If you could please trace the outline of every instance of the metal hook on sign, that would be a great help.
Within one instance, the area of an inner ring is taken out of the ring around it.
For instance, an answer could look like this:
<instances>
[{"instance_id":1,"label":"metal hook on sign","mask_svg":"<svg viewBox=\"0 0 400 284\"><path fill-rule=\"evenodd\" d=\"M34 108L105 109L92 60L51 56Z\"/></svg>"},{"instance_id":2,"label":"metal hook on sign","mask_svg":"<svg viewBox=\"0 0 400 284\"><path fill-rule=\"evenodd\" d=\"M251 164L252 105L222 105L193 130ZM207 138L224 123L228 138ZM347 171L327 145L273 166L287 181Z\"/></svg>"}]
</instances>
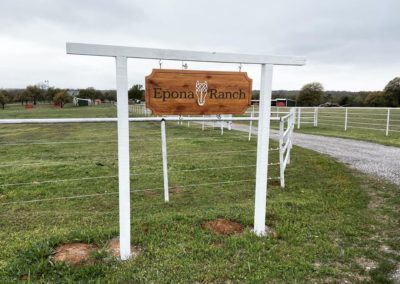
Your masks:
<instances>
[{"instance_id":1,"label":"metal hook on sign","mask_svg":"<svg viewBox=\"0 0 400 284\"><path fill-rule=\"evenodd\" d=\"M215 116L218 118L216 119L221 120L221 115L219 114Z\"/></svg>"},{"instance_id":2,"label":"metal hook on sign","mask_svg":"<svg viewBox=\"0 0 400 284\"><path fill-rule=\"evenodd\" d=\"M162 69L162 63L163 63L161 59L159 59L159 68Z\"/></svg>"},{"instance_id":3,"label":"metal hook on sign","mask_svg":"<svg viewBox=\"0 0 400 284\"><path fill-rule=\"evenodd\" d=\"M241 72L242 68L242 63L240 63L238 69L239 67L239 72Z\"/></svg>"},{"instance_id":4,"label":"metal hook on sign","mask_svg":"<svg viewBox=\"0 0 400 284\"><path fill-rule=\"evenodd\" d=\"M182 120L183 119L182 115L179 115L179 120Z\"/></svg>"},{"instance_id":5,"label":"metal hook on sign","mask_svg":"<svg viewBox=\"0 0 400 284\"><path fill-rule=\"evenodd\" d=\"M188 64L183 61L182 62L182 70L187 70L188 68Z\"/></svg>"}]
</instances>

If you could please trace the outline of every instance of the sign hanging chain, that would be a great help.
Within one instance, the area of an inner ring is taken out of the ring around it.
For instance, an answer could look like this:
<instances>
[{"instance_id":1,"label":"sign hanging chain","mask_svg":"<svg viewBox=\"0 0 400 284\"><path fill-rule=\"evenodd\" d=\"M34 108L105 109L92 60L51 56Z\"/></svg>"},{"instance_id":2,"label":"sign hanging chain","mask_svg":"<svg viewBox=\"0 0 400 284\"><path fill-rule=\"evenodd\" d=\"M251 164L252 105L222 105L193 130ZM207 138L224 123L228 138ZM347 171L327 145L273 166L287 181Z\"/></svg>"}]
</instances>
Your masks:
<instances>
[{"instance_id":1,"label":"sign hanging chain","mask_svg":"<svg viewBox=\"0 0 400 284\"><path fill-rule=\"evenodd\" d=\"M182 70L187 70L188 68L188 64L183 61L182 62Z\"/></svg>"}]
</instances>

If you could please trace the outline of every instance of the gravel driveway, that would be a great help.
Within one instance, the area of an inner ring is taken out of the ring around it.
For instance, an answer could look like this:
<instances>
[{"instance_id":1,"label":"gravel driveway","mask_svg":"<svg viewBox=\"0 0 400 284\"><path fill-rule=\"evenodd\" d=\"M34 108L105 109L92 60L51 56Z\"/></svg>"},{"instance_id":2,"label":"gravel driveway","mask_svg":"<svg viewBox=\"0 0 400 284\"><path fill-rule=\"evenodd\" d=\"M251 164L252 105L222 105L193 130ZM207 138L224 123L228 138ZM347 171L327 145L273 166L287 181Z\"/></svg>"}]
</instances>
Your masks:
<instances>
[{"instance_id":1,"label":"gravel driveway","mask_svg":"<svg viewBox=\"0 0 400 284\"><path fill-rule=\"evenodd\" d=\"M294 133L293 142L295 145L329 155L357 170L383 178L400 186L400 148L396 147L386 146L378 144L356 140L331 137L322 136L298 133ZM231 129L248 132L248 126L243 125L233 124ZM278 132L272 130L271 135L271 139L277 139ZM253 133L257 135L257 128L253 126Z\"/></svg>"}]
</instances>

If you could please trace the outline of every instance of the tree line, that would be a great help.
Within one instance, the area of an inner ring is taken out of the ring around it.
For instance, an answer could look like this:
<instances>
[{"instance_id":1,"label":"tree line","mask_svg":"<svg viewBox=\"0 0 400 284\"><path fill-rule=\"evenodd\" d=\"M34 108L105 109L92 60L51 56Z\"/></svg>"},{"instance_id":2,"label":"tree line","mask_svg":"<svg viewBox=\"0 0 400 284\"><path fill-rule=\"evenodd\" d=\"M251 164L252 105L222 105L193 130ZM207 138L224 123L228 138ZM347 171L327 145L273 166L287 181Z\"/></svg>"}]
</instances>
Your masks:
<instances>
[{"instance_id":1,"label":"tree line","mask_svg":"<svg viewBox=\"0 0 400 284\"><path fill-rule=\"evenodd\" d=\"M325 91L322 84L318 82L314 82L306 84L299 90L289 90L291 91L284 90L272 91L272 99L281 98L285 98L295 100L297 106L317 106L321 105L328 106L373 107L400 107L400 77L396 77L387 83L386 87L381 91L361 91L357 92L341 91ZM253 99L258 100L259 98L259 91L253 91Z\"/></svg>"},{"instance_id":2,"label":"tree line","mask_svg":"<svg viewBox=\"0 0 400 284\"><path fill-rule=\"evenodd\" d=\"M387 83L386 87L381 91L362 91L358 92L340 91L325 91L322 84L318 82L314 82L306 84L299 90L278 90L272 92L272 98L285 98L295 100L297 106L317 106L321 105L332 106L356 106L387 107L400 107L400 77L396 77ZM76 90L71 90L52 87L45 89L32 85L22 89L0 89L0 106L4 109L6 104L15 103L19 103L23 104L32 103L35 105L39 102L51 103L55 103L62 107L66 104L71 103L74 96L81 98L94 100L99 99L103 101L115 102L117 98L115 90L97 90L92 87ZM145 91L142 85L138 84L134 84L128 91L128 96L130 100L135 100L144 101L145 97ZM255 90L253 93L253 99L259 100L259 91Z\"/></svg>"},{"instance_id":3,"label":"tree line","mask_svg":"<svg viewBox=\"0 0 400 284\"><path fill-rule=\"evenodd\" d=\"M98 90L92 87L84 89L74 90L64 89L52 87L45 89L35 85L31 85L23 89L0 89L0 106L4 109L7 104L21 103L21 105L31 103L36 106L39 103L54 103L58 105L62 108L66 104L72 102L74 96L80 98L94 100L98 99L102 101L115 102L117 98L115 90ZM142 85L136 84L129 89L128 93L129 99L143 101L145 92Z\"/></svg>"}]
</instances>

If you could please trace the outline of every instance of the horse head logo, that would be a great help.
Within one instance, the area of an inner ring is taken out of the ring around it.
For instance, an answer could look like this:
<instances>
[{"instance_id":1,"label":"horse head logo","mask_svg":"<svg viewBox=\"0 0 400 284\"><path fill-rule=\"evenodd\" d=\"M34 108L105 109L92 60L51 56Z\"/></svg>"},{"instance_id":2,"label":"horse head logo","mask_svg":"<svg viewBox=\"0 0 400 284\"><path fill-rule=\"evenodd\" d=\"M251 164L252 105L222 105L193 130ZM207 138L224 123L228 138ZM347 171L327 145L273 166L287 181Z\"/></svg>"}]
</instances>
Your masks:
<instances>
[{"instance_id":1,"label":"horse head logo","mask_svg":"<svg viewBox=\"0 0 400 284\"><path fill-rule=\"evenodd\" d=\"M203 106L205 103L205 99L207 95L208 85L207 81L204 81L204 83L200 83L198 80L196 83L196 90L197 102L199 106Z\"/></svg>"}]
</instances>

